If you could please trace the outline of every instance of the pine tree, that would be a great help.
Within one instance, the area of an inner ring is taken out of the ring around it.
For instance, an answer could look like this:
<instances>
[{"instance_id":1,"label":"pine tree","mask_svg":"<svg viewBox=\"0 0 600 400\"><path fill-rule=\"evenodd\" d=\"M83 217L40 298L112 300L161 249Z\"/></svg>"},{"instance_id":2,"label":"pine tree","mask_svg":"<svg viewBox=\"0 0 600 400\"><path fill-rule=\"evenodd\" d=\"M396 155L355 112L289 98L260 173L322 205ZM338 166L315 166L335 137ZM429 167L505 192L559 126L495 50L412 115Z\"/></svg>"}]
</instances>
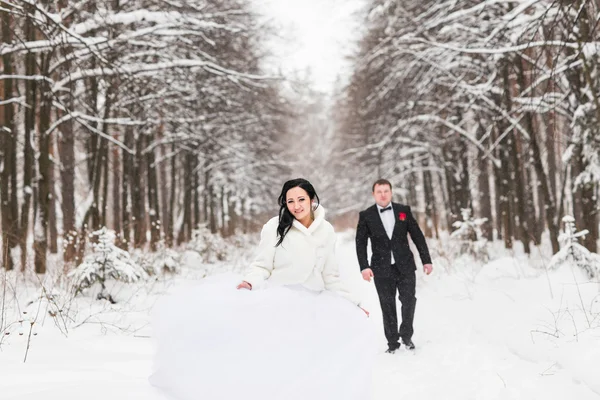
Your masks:
<instances>
[{"instance_id":1,"label":"pine tree","mask_svg":"<svg viewBox=\"0 0 600 400\"><path fill-rule=\"evenodd\" d=\"M175 273L179 271L180 267L180 254L174 250L166 246L165 239L163 238L157 243L157 250L153 257L152 264L152 269L154 274L158 274L162 272L166 272Z\"/></svg>"},{"instance_id":2,"label":"pine tree","mask_svg":"<svg viewBox=\"0 0 600 400\"><path fill-rule=\"evenodd\" d=\"M83 263L69 274L73 281L76 290L76 294L98 282L101 286L101 292L98 294L97 299L106 299L115 304L115 302L111 295L106 292L106 280L111 278L117 280L128 283L133 282L147 277L147 273L131 259L130 254L126 251L121 249L115 245L115 232L104 227L99 230L92 233L91 236L98 238L93 245L93 253L86 257Z\"/></svg>"},{"instance_id":3,"label":"pine tree","mask_svg":"<svg viewBox=\"0 0 600 400\"><path fill-rule=\"evenodd\" d=\"M571 215L566 215L562 220L564 224L564 231L560 234L559 239L562 245L561 250L553 256L549 266L550 269L557 269L563 265L574 265L584 270L590 279L600 276L600 255L591 252L585 247L578 243L579 238L589 233L586 229L577 233L575 225L575 220Z\"/></svg>"},{"instance_id":4,"label":"pine tree","mask_svg":"<svg viewBox=\"0 0 600 400\"><path fill-rule=\"evenodd\" d=\"M483 234L482 227L488 219L484 218L473 218L471 215L471 209L467 208L461 209L462 221L457 221L452 224L455 229L450 236L451 240L458 243L456 257L463 255L470 255L476 260L487 262L489 258L487 250L487 240Z\"/></svg>"},{"instance_id":5,"label":"pine tree","mask_svg":"<svg viewBox=\"0 0 600 400\"><path fill-rule=\"evenodd\" d=\"M219 261L227 260L228 250L228 246L224 239L220 236L212 234L207 224L199 224L197 228L192 231L192 238L189 244L189 249L199 253L205 263L213 263Z\"/></svg>"}]
</instances>

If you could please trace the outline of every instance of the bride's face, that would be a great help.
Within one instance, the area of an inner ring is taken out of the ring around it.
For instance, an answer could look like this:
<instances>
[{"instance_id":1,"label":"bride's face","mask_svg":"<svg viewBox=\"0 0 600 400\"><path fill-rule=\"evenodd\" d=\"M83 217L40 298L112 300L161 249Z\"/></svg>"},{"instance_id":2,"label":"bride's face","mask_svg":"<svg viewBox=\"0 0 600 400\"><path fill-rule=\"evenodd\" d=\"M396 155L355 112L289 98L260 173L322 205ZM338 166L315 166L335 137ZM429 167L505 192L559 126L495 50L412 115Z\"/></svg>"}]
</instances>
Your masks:
<instances>
[{"instance_id":1,"label":"bride's face","mask_svg":"<svg viewBox=\"0 0 600 400\"><path fill-rule=\"evenodd\" d=\"M291 213L297 220L302 221L306 218L310 218L311 201L306 191L298 186L287 191L286 198L286 203L288 209Z\"/></svg>"}]
</instances>

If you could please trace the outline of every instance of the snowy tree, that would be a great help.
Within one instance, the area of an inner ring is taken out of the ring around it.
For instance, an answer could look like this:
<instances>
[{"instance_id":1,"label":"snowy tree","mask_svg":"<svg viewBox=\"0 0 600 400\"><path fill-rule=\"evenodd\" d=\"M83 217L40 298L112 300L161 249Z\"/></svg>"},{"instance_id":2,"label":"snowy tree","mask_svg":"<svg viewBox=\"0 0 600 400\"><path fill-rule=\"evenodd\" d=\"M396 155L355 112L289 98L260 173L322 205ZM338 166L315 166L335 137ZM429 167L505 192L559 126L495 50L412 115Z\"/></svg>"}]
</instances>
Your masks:
<instances>
[{"instance_id":1,"label":"snowy tree","mask_svg":"<svg viewBox=\"0 0 600 400\"><path fill-rule=\"evenodd\" d=\"M460 209L472 205L476 216L488 219L507 248L512 248L514 239L521 241L526 252L531 252L530 242L540 244L543 230L548 230L553 253L558 252L559 216L569 206L578 224L589 230L584 245L595 252L598 235L598 185L597 172L600 102L598 79L598 27L593 18L600 10L598 1L580 0L573 2L468 0L422 1L373 0L365 17L367 31L356 56L354 70L349 83L339 96L337 132L340 171L355 169L360 175L358 186L349 181L345 188L357 193L377 177L383 176L391 180L395 187L406 188L406 201L423 205L430 219L436 218L427 205L442 203L448 229L460 216ZM491 239L491 229L486 229L487 237ZM561 157L566 149L570 157Z\"/></svg>"},{"instance_id":2,"label":"snowy tree","mask_svg":"<svg viewBox=\"0 0 600 400\"><path fill-rule=\"evenodd\" d=\"M180 269L180 254L176 251L168 247L164 244L164 241L160 241L159 245L154 257L153 264L153 268L156 273L164 272L177 273Z\"/></svg>"},{"instance_id":3,"label":"snowy tree","mask_svg":"<svg viewBox=\"0 0 600 400\"><path fill-rule=\"evenodd\" d=\"M188 249L195 251L201 255L204 262L209 263L226 260L230 249L226 241L221 237L212 234L209 228L206 224L202 224L192 231L192 239L188 244Z\"/></svg>"},{"instance_id":4,"label":"snowy tree","mask_svg":"<svg viewBox=\"0 0 600 400\"><path fill-rule=\"evenodd\" d=\"M246 231L253 220L250 213L262 212L272 207L268 200L287 160L279 156L289 106L281 94L282 78L263 73L265 29L246 0L193 0L182 2L143 0L124 2L36 2L17 0L2 5L0 60L0 184L0 222L2 265L10 270L16 246L21 246L21 270L27 268L28 241L34 228L35 272L46 273L46 253L56 253L58 232L71 238L63 241L66 266L84 257L87 233L106 226L115 231L121 248L155 249L164 232L167 246L190 241L192 228L207 221L213 234L234 232L237 224ZM83 215L77 215L75 204L84 204Z\"/></svg>"},{"instance_id":5,"label":"snowy tree","mask_svg":"<svg viewBox=\"0 0 600 400\"><path fill-rule=\"evenodd\" d=\"M556 269L564 265L573 265L585 271L589 278L592 279L600 276L600 255L591 252L579 243L579 239L588 234L587 230L576 232L575 220L572 216L568 215L562 218L564 225L564 230L560 236L562 247L560 251L554 255L549 265L549 269Z\"/></svg>"},{"instance_id":6,"label":"snowy tree","mask_svg":"<svg viewBox=\"0 0 600 400\"><path fill-rule=\"evenodd\" d=\"M155 252L148 253L138 249L133 249L132 257L138 265L142 267L148 275L158 275L165 272L174 273L179 272L180 268L180 253L166 245L164 238L162 238L157 244L157 248Z\"/></svg>"},{"instance_id":7,"label":"snowy tree","mask_svg":"<svg viewBox=\"0 0 600 400\"><path fill-rule=\"evenodd\" d=\"M93 242L93 251L91 255L86 256L82 264L68 274L72 279L76 294L96 283L100 284L101 290L97 297L99 299L105 299L113 303L115 302L111 295L106 291L106 280L113 279L128 283L134 282L147 277L146 272L138 265L132 261L128 252L121 249L115 245L115 232L104 227L90 235L96 238Z\"/></svg>"},{"instance_id":8,"label":"snowy tree","mask_svg":"<svg viewBox=\"0 0 600 400\"><path fill-rule=\"evenodd\" d=\"M483 236L482 227L486 220L485 218L473 218L470 209L461 209L462 221L456 221L452 226L456 229L450 234L451 242L455 245L454 257L458 257L462 255L468 255L481 262L488 262L489 256L487 246L487 239Z\"/></svg>"}]
</instances>

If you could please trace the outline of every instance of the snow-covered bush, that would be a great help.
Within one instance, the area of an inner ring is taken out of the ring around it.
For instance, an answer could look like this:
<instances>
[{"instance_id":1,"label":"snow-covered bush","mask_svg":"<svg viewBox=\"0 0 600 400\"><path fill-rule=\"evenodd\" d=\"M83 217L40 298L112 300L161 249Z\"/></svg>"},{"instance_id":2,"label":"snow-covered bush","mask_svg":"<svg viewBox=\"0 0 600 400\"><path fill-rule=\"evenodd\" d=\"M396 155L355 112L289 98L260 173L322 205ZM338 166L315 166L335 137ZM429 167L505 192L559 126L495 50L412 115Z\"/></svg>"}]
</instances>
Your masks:
<instances>
[{"instance_id":1,"label":"snow-covered bush","mask_svg":"<svg viewBox=\"0 0 600 400\"><path fill-rule=\"evenodd\" d=\"M150 276L154 275L157 273L154 269L153 262L153 254L144 249L136 248L130 252L130 257L133 262L140 267Z\"/></svg>"},{"instance_id":2,"label":"snow-covered bush","mask_svg":"<svg viewBox=\"0 0 600 400\"><path fill-rule=\"evenodd\" d=\"M488 243L482 232L481 226L488 220L485 218L473 218L471 215L471 209L461 209L462 221L455 221L452 227L457 228L450 234L451 250L451 254L453 258L458 258L462 256L469 256L476 260L484 263L489 260L488 247Z\"/></svg>"},{"instance_id":3,"label":"snow-covered bush","mask_svg":"<svg viewBox=\"0 0 600 400\"><path fill-rule=\"evenodd\" d=\"M73 283L77 294L86 288L90 287L96 282L100 284L102 289L96 298L101 299L106 299L114 303L111 295L107 293L105 283L107 279L113 279L128 283L133 282L148 277L144 269L134 262L127 251L121 249L114 244L115 236L114 232L104 227L97 231L93 232L90 236L97 238L92 245L93 247L93 253L85 257L84 261L68 275L73 279Z\"/></svg>"},{"instance_id":4,"label":"snow-covered bush","mask_svg":"<svg viewBox=\"0 0 600 400\"><path fill-rule=\"evenodd\" d=\"M577 232L574 218L567 214L562 220L564 224L564 231L558 236L562 246L561 250L552 257L549 267L551 269L556 269L563 265L574 265L585 271L590 279L600 276L600 255L591 252L585 247L578 243L578 238L585 236L589 232L586 230Z\"/></svg>"},{"instance_id":5,"label":"snow-covered bush","mask_svg":"<svg viewBox=\"0 0 600 400\"><path fill-rule=\"evenodd\" d=\"M152 268L155 274L160 274L158 273L164 272L177 273L180 269L180 254L176 251L166 246L166 245L163 239L158 242L157 251L153 253L152 262Z\"/></svg>"},{"instance_id":6,"label":"snow-covered bush","mask_svg":"<svg viewBox=\"0 0 600 400\"><path fill-rule=\"evenodd\" d=\"M192 238L188 245L188 249L198 252L202 257L204 263L213 263L226 260L229 252L229 246L225 240L220 235L211 233L210 229L208 228L206 224L200 224L197 229L192 230Z\"/></svg>"}]
</instances>

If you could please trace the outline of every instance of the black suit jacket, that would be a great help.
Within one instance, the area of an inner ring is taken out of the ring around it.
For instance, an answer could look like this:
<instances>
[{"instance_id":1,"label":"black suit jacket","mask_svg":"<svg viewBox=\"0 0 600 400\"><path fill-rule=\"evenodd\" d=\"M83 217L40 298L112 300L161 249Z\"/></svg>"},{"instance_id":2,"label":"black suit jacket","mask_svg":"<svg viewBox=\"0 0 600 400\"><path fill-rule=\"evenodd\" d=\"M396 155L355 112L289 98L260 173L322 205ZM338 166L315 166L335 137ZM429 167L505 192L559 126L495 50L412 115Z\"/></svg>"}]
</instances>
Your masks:
<instances>
[{"instance_id":1,"label":"black suit jacket","mask_svg":"<svg viewBox=\"0 0 600 400\"><path fill-rule=\"evenodd\" d=\"M409 206L396 203L392 203L392 209L384 212L394 212L395 224L391 240L388 237L380 217L380 212L375 204L360 213L356 236L356 250L361 271L368 268L372 269L374 275L388 275L391 271L391 252L393 252L396 266L400 269L416 269L414 258L408 242L408 233L416 246L423 264L430 264L431 260L425 238L414 217ZM370 266L367 255L367 240L371 240L372 255Z\"/></svg>"}]
</instances>

